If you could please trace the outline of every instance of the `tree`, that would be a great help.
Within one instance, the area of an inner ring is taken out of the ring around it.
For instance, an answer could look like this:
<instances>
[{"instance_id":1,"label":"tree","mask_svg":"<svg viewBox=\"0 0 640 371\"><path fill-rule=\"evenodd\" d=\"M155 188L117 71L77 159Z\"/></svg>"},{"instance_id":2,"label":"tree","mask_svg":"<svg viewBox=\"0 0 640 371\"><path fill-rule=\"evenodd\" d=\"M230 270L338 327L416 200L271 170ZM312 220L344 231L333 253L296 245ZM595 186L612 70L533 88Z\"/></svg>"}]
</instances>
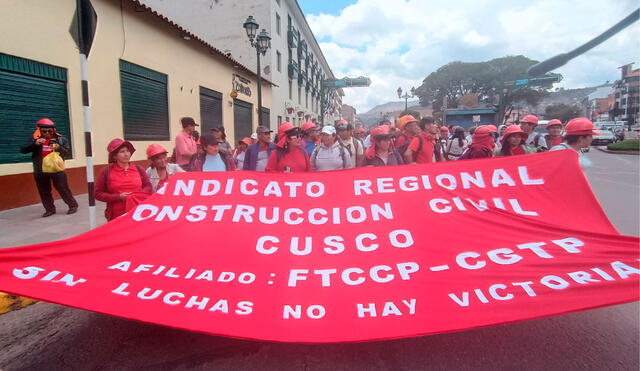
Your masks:
<instances>
[{"instance_id":1,"label":"tree","mask_svg":"<svg viewBox=\"0 0 640 371\"><path fill-rule=\"evenodd\" d=\"M415 93L420 99L421 105L432 104L434 111L440 111L446 96L448 107L457 107L459 99L467 93L477 94L480 102L495 103L495 96L501 93L504 82L526 78L526 72L528 68L538 62L521 55L503 57L484 62L469 63L458 61L446 64L425 78L421 86L417 88ZM548 90L552 87L552 83L546 86L533 87L529 86L512 89L506 97L506 105L519 101L525 101L534 107L545 97L549 94Z\"/></svg>"},{"instance_id":2,"label":"tree","mask_svg":"<svg viewBox=\"0 0 640 371\"><path fill-rule=\"evenodd\" d=\"M565 123L572 119L581 116L581 108L575 105L570 105L562 103L556 103L558 104L553 104L546 107L544 117L549 120L552 119L557 119Z\"/></svg>"}]
</instances>

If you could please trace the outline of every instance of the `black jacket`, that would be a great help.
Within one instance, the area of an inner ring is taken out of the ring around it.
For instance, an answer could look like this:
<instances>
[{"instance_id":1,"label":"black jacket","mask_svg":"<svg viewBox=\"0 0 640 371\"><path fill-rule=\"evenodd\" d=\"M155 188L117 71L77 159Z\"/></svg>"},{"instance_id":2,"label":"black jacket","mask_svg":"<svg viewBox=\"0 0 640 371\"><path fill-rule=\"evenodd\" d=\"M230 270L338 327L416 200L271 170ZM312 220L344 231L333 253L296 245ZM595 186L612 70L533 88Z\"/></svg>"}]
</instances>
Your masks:
<instances>
[{"instance_id":1,"label":"black jacket","mask_svg":"<svg viewBox=\"0 0 640 371\"><path fill-rule=\"evenodd\" d=\"M24 154L31 152L32 154L32 160L34 171L37 173L42 172L42 155L41 157L42 145L35 145L36 139L32 139L21 147L20 152ZM65 159L71 158L71 150L69 141L65 137L59 136L55 138L53 142L58 144L58 148L55 150Z\"/></svg>"}]
</instances>

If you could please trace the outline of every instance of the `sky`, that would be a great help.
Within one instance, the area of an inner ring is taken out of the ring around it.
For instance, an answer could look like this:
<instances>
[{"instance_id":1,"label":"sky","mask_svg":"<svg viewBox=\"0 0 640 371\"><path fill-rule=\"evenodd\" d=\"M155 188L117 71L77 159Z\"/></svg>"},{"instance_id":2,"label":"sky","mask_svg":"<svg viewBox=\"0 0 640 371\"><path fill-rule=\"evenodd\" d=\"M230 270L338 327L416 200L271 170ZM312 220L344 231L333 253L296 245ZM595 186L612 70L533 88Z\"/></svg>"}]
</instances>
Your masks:
<instances>
[{"instance_id":1,"label":"sky","mask_svg":"<svg viewBox=\"0 0 640 371\"><path fill-rule=\"evenodd\" d=\"M345 89L344 103L354 106L360 114L387 101L399 101L396 91L399 86L406 91L421 84L424 78L442 66L452 61L479 62L509 55L522 55L540 61L571 50L590 40L615 24L639 7L637 0L465 0L449 1L427 0L298 0L310 26L334 74L337 78L367 76L373 81L370 87ZM640 68L640 20L602 44L554 71L562 74L564 78L556 87L577 88L597 85L620 78L619 66L633 62Z\"/></svg>"}]
</instances>

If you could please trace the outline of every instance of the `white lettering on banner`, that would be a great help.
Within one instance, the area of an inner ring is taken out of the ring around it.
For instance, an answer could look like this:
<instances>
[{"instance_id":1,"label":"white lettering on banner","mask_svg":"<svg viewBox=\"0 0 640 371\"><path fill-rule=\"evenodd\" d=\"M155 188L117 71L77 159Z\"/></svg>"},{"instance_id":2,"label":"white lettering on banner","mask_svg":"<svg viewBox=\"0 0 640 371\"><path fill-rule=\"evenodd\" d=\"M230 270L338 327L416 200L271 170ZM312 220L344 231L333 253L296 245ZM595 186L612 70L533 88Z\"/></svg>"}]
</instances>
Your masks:
<instances>
[{"instance_id":1,"label":"white lettering on banner","mask_svg":"<svg viewBox=\"0 0 640 371\"><path fill-rule=\"evenodd\" d=\"M413 246L414 240L410 231L406 230L393 230L388 235L388 241L391 246L397 248L407 248ZM289 251L292 255L303 256L312 253L314 244L314 237L310 236L304 237L304 249L299 248L301 237L294 236L289 238ZM260 236L257 241L255 249L258 253L268 255L276 253L279 249L280 238L273 236ZM372 241L378 241L378 236L373 233L363 233L356 236L354 241L355 247L358 251L369 252L377 250L380 246L378 243L365 243L365 240ZM328 236L323 239L324 246L321 249L326 253L332 255L341 253L345 251L344 238L337 236Z\"/></svg>"},{"instance_id":2,"label":"white lettering on banner","mask_svg":"<svg viewBox=\"0 0 640 371\"><path fill-rule=\"evenodd\" d=\"M74 286L81 283L87 282L87 280L83 278L75 279L74 274L65 273L55 270L46 273L43 278L42 276L39 281L49 281L53 283L63 283L68 286ZM29 279L33 279L39 277L41 273L45 272L46 269L38 267L32 266L22 268L14 268L12 273L14 277L25 280ZM63 275L60 277L61 273Z\"/></svg>"},{"instance_id":3,"label":"white lettering on banner","mask_svg":"<svg viewBox=\"0 0 640 371\"><path fill-rule=\"evenodd\" d=\"M466 203L472 206L475 210L484 211L491 209L486 199L482 199L475 201L471 199L463 199L459 197L453 197L451 200L440 198L431 199L428 204L431 211L442 214L443 213L448 213L454 211L468 211L469 209L464 205ZM538 212L534 211L524 210L520 204L520 201L516 199L507 199L509 205L511 206L511 210L516 214L530 216L539 216ZM496 209L507 210L502 199L498 198L493 198L491 201Z\"/></svg>"},{"instance_id":4,"label":"white lettering on banner","mask_svg":"<svg viewBox=\"0 0 640 371\"><path fill-rule=\"evenodd\" d=\"M295 305L295 308L290 305L284 305L283 310L283 319L289 319L292 317L295 319L300 319L302 315L302 305ZM307 317L313 319L317 319L321 318L325 316L326 312L325 308L321 305L314 304L307 307L306 312Z\"/></svg>"},{"instance_id":5,"label":"white lettering on banner","mask_svg":"<svg viewBox=\"0 0 640 371\"><path fill-rule=\"evenodd\" d=\"M161 275L170 278L177 278L198 280L202 280L212 282L226 283L237 282L241 284L250 284L254 282L256 278L255 274L251 272L241 272L241 273L226 271L221 271L217 272L210 269L204 269L169 267L163 265L143 264L134 265L129 261L123 261L108 267L108 269L117 270L138 274L145 274L145 272L158 276Z\"/></svg>"},{"instance_id":6,"label":"white lettering on banner","mask_svg":"<svg viewBox=\"0 0 640 371\"><path fill-rule=\"evenodd\" d=\"M230 314L230 301L226 299L212 299L208 297L193 295L189 296L185 293L145 287L138 290L132 290L126 291L131 284L125 282L120 284L117 288L111 291L114 295L129 296L132 292L136 292L133 298L146 301L158 301L164 304L172 306L182 306L186 309L208 310L208 312ZM237 315L246 315L252 313L253 309L253 302L249 301L239 301L234 304L233 313Z\"/></svg>"},{"instance_id":7,"label":"white lettering on banner","mask_svg":"<svg viewBox=\"0 0 640 371\"><path fill-rule=\"evenodd\" d=\"M371 303L363 304L360 303L356 304L357 314L359 318L370 317L377 317L378 311L376 307L382 305L381 317L384 317L392 315L400 316L407 315L414 315L416 311L416 299L413 298L408 300L401 300L401 304L397 304L393 302L389 301L382 304ZM404 314L402 310L405 310Z\"/></svg>"},{"instance_id":8,"label":"white lettering on banner","mask_svg":"<svg viewBox=\"0 0 640 371\"><path fill-rule=\"evenodd\" d=\"M213 222L230 221L236 223L250 223L259 222L264 224L271 225L281 222L290 225L299 225L306 222L313 225L334 224L338 225L342 223L343 217L348 223L359 224L369 221L394 220L394 215L390 201L382 204L372 204L364 206L350 206L345 208L335 207L330 209L314 208L306 210L298 208L289 208L283 209L277 206L271 207L256 207L249 205L238 204L234 205L214 205L210 206L198 205L192 206L187 210L182 206L164 206L160 208L154 205L146 204L139 204L134 211L132 218L136 221L152 220L156 222L175 222L183 218L190 222L201 222L208 218Z\"/></svg>"},{"instance_id":9,"label":"white lettering on banner","mask_svg":"<svg viewBox=\"0 0 640 371\"><path fill-rule=\"evenodd\" d=\"M462 172L455 174L438 174L434 177L436 186L446 190L469 189L473 188L486 189L487 185L496 188L502 187L529 186L539 186L544 184L544 179L535 179L531 177L527 166L519 166L516 171L512 168L511 173L504 169L500 168L495 169L484 172L477 170L472 173L466 172ZM355 196L391 193L398 191L409 192L432 189L431 181L429 175L420 175L420 183L417 176L405 176L397 178L389 177L370 179L359 179L353 180L353 191Z\"/></svg>"},{"instance_id":10,"label":"white lettering on banner","mask_svg":"<svg viewBox=\"0 0 640 371\"><path fill-rule=\"evenodd\" d=\"M476 288L469 291L463 291L459 293L448 293L449 298L457 305L463 307L468 307L476 303L486 304L490 302L489 297L497 301L506 301L515 299L526 294L527 297L534 297L538 296L537 290L544 290L545 287L553 291L565 290L575 284L582 285L588 285L597 284L604 281L593 278L593 275L586 271L575 271L566 273L562 275L546 275L537 280L537 284L532 281L518 282L514 282L510 284L499 283L490 285L486 290L490 296L485 295L484 289ZM617 274L618 278L615 278L601 268L590 268L590 270L596 273L606 281L611 281L619 279L627 279L632 275L640 275L640 269L628 265L620 261L616 261L609 264L610 269ZM537 285L536 291L532 286Z\"/></svg>"},{"instance_id":11,"label":"white lettering on banner","mask_svg":"<svg viewBox=\"0 0 640 371\"><path fill-rule=\"evenodd\" d=\"M508 248L498 248L486 252L486 256L494 263L501 265L509 265L517 263L525 258L518 254L513 250ZM483 268L487 266L487 262L481 258L481 253L471 251L469 252L463 252L458 254L455 259L458 266L465 269L471 270L475 270ZM524 251L531 251L536 257L544 259L551 259L555 257L551 255L541 247L548 246L546 242L532 242L530 243L518 244L517 248ZM574 237L570 237L563 239L550 241L555 245L560 247L567 252L573 254L582 252L577 247L584 246L584 242Z\"/></svg>"},{"instance_id":12,"label":"white lettering on banner","mask_svg":"<svg viewBox=\"0 0 640 371\"><path fill-rule=\"evenodd\" d=\"M338 274L338 269L328 269L314 270L312 275L309 275L310 269L290 269L287 286L292 287L300 287L299 281L310 281L311 284L317 284L318 275L320 277L320 284L324 287L330 287L333 282L332 275L335 274L340 277L340 281L346 285L355 286L362 284L369 279L374 282L381 283L391 282L398 277L394 274L380 275L381 271L387 272L396 271L401 280L411 280L411 274L416 273L419 269L419 265L414 262L407 262L405 263L397 263L394 267L386 265L380 265L369 268L368 272L364 269L357 267L347 268L343 270ZM312 277L312 281L307 279Z\"/></svg>"},{"instance_id":13,"label":"white lettering on banner","mask_svg":"<svg viewBox=\"0 0 640 371\"><path fill-rule=\"evenodd\" d=\"M284 197L295 198L302 196L306 196L316 198L323 196L325 192L325 187L323 183L315 181L306 183L302 182L286 181L282 182L276 181L260 182L254 179L242 179L236 184L234 177L222 180L212 179L205 179L200 181L194 180L186 180L178 179L175 183L172 195L180 197L185 196L193 196L196 189L199 184L199 196L213 196L221 194L229 195L235 192L248 196L258 196L282 198Z\"/></svg>"}]
</instances>

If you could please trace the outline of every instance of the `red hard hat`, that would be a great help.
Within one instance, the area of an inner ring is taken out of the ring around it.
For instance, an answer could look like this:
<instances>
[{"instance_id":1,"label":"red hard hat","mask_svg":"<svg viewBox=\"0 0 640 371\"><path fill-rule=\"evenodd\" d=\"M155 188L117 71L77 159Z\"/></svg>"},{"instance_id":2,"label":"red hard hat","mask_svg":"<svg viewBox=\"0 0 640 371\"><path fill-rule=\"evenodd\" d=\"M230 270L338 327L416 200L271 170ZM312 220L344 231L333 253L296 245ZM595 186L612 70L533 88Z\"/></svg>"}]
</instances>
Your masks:
<instances>
[{"instance_id":1,"label":"red hard hat","mask_svg":"<svg viewBox=\"0 0 640 371\"><path fill-rule=\"evenodd\" d=\"M562 122L560 120L556 119L553 119L549 121L546 126L548 128L552 126L562 126Z\"/></svg>"},{"instance_id":2,"label":"red hard hat","mask_svg":"<svg viewBox=\"0 0 640 371\"><path fill-rule=\"evenodd\" d=\"M285 134L284 133L290 130L295 128L295 126L289 122L282 122L278 128L278 136L281 137Z\"/></svg>"},{"instance_id":3,"label":"red hard hat","mask_svg":"<svg viewBox=\"0 0 640 371\"><path fill-rule=\"evenodd\" d=\"M159 154L165 153L169 152L162 146L158 144L152 144L150 145L149 145L146 151L147 157L149 159Z\"/></svg>"},{"instance_id":4,"label":"red hard hat","mask_svg":"<svg viewBox=\"0 0 640 371\"><path fill-rule=\"evenodd\" d=\"M493 129L488 125L481 125L476 128L474 132L474 135L484 134L488 134L497 131L493 131Z\"/></svg>"},{"instance_id":5,"label":"red hard hat","mask_svg":"<svg viewBox=\"0 0 640 371\"><path fill-rule=\"evenodd\" d=\"M375 137L374 138L379 135L389 135L390 129L387 125L380 125L382 126L378 126L371 129L370 133L371 137Z\"/></svg>"},{"instance_id":6,"label":"red hard hat","mask_svg":"<svg viewBox=\"0 0 640 371\"><path fill-rule=\"evenodd\" d=\"M342 124L348 124L348 122L346 120L342 119L338 121L335 126L337 127L338 126Z\"/></svg>"},{"instance_id":7,"label":"red hard hat","mask_svg":"<svg viewBox=\"0 0 640 371\"><path fill-rule=\"evenodd\" d=\"M117 150L123 146L127 146L132 154L135 152L135 147L128 141L126 141L120 138L116 138L109 142L109 143L107 147L107 152L112 153Z\"/></svg>"},{"instance_id":8,"label":"red hard hat","mask_svg":"<svg viewBox=\"0 0 640 371\"><path fill-rule=\"evenodd\" d=\"M314 129L318 127L313 122L309 121L308 121L302 125L301 130L305 132L311 129Z\"/></svg>"},{"instance_id":9,"label":"red hard hat","mask_svg":"<svg viewBox=\"0 0 640 371\"><path fill-rule=\"evenodd\" d=\"M43 127L50 127L55 128L55 123L51 120L48 118L41 118L41 119L37 121L36 126Z\"/></svg>"},{"instance_id":10,"label":"red hard hat","mask_svg":"<svg viewBox=\"0 0 640 371\"><path fill-rule=\"evenodd\" d=\"M397 127L401 130L408 124L413 122L418 123L419 121L412 116L407 114L399 118L397 123Z\"/></svg>"},{"instance_id":11,"label":"red hard hat","mask_svg":"<svg viewBox=\"0 0 640 371\"><path fill-rule=\"evenodd\" d=\"M565 130L566 135L597 135L601 133L594 131L594 126L591 120L587 118L581 117L582 118L577 118L570 120L568 124L566 125Z\"/></svg>"},{"instance_id":12,"label":"red hard hat","mask_svg":"<svg viewBox=\"0 0 640 371\"><path fill-rule=\"evenodd\" d=\"M366 133L366 129L362 128L360 128L356 131L359 133Z\"/></svg>"},{"instance_id":13,"label":"red hard hat","mask_svg":"<svg viewBox=\"0 0 640 371\"><path fill-rule=\"evenodd\" d=\"M530 115L526 115L523 119L520 120L521 123L530 123L536 125L538 125L538 117L534 115L528 114Z\"/></svg>"},{"instance_id":14,"label":"red hard hat","mask_svg":"<svg viewBox=\"0 0 640 371\"><path fill-rule=\"evenodd\" d=\"M251 138L249 137L246 137L242 138L239 142L239 143L243 143L247 145L248 146L249 146L254 143L253 142Z\"/></svg>"},{"instance_id":15,"label":"red hard hat","mask_svg":"<svg viewBox=\"0 0 640 371\"><path fill-rule=\"evenodd\" d=\"M508 137L509 135L518 133L525 134L523 130L521 129L519 125L512 125L508 127L507 128L504 133L504 138Z\"/></svg>"},{"instance_id":16,"label":"red hard hat","mask_svg":"<svg viewBox=\"0 0 640 371\"><path fill-rule=\"evenodd\" d=\"M443 131L449 132L449 128L445 126L441 126L443 127L440 127L440 131L442 131L445 132Z\"/></svg>"}]
</instances>

